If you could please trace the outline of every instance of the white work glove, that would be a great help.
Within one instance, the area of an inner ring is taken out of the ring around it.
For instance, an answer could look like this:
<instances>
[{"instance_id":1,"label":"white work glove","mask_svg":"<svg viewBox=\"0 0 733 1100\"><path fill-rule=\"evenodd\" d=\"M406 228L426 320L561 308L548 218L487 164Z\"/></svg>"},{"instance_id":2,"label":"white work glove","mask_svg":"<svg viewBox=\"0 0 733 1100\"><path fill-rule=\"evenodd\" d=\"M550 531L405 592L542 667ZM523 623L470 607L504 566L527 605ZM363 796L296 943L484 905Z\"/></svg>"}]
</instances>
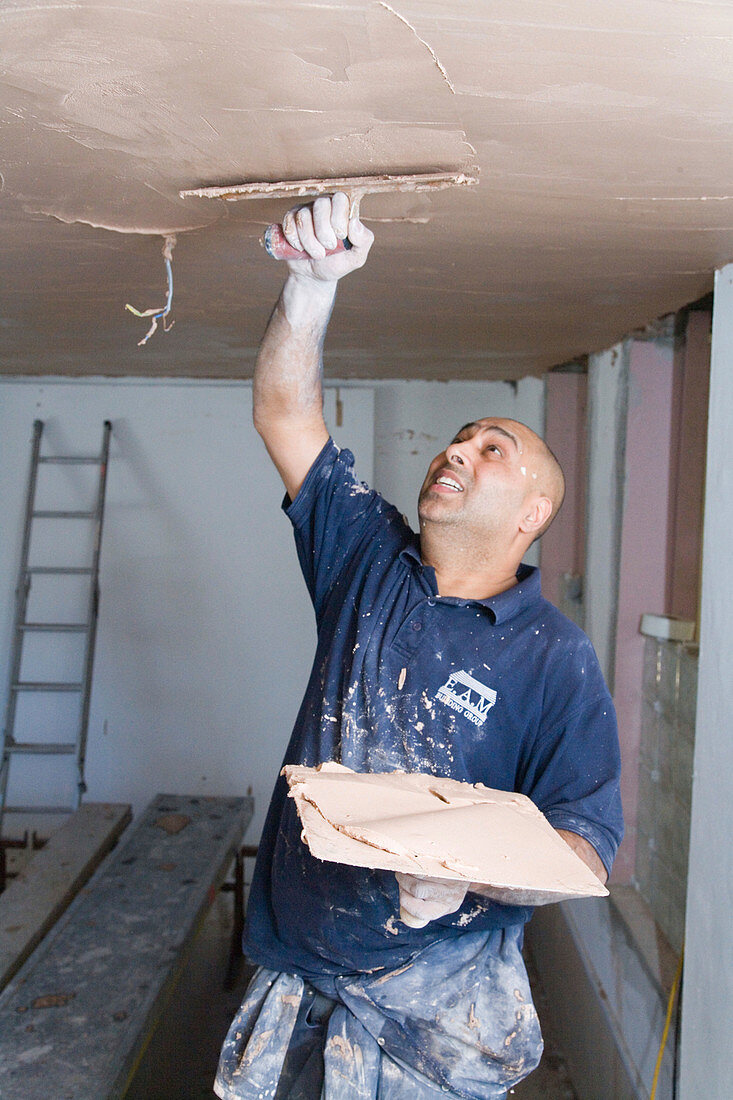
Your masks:
<instances>
[{"instance_id":1,"label":"white work glove","mask_svg":"<svg viewBox=\"0 0 733 1100\"><path fill-rule=\"evenodd\" d=\"M364 265L374 239L373 235L357 217L349 218L350 206L348 195L338 191L334 196L320 196L312 203L293 208L285 215L282 223L283 235L294 248L306 251L310 259L287 260L289 269L294 275L310 277L327 282L335 281ZM338 241L348 238L353 248L326 256L326 251L337 247Z\"/></svg>"},{"instance_id":2,"label":"white work glove","mask_svg":"<svg viewBox=\"0 0 733 1100\"><path fill-rule=\"evenodd\" d=\"M419 877L396 871L396 878L399 886L400 920L411 928L425 927L430 921L455 912L462 906L469 884L463 881Z\"/></svg>"}]
</instances>

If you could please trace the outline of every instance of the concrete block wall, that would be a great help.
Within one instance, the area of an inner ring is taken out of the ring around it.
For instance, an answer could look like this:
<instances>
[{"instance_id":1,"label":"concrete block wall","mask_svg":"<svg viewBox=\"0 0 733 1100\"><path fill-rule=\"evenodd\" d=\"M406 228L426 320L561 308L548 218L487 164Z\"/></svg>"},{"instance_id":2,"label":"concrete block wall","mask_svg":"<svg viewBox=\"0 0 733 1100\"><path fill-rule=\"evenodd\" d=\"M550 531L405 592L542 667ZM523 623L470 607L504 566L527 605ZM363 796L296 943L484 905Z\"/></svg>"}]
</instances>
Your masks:
<instances>
[{"instance_id":1,"label":"concrete block wall","mask_svg":"<svg viewBox=\"0 0 733 1100\"><path fill-rule=\"evenodd\" d=\"M679 952L683 944L688 865L697 683L698 650L696 645L646 638L645 650L640 757L635 883L674 950Z\"/></svg>"}]
</instances>

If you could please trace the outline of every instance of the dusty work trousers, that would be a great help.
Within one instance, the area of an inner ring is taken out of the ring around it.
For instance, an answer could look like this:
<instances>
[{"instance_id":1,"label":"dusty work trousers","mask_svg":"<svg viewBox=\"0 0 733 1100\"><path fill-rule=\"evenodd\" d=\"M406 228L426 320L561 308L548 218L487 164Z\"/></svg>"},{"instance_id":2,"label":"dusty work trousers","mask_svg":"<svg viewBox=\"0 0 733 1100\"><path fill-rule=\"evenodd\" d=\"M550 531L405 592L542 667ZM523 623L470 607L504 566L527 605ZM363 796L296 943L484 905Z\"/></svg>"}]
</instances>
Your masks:
<instances>
[{"instance_id":1,"label":"dusty work trousers","mask_svg":"<svg viewBox=\"0 0 733 1100\"><path fill-rule=\"evenodd\" d=\"M472 934L431 946L398 971L336 978L336 998L322 994L299 976L258 969L224 1043L214 1090L221 1100L437 1100L438 1096L463 1100L505 1100L508 1088L522 1080L539 1062L543 1045L516 937L501 932Z\"/></svg>"}]
</instances>

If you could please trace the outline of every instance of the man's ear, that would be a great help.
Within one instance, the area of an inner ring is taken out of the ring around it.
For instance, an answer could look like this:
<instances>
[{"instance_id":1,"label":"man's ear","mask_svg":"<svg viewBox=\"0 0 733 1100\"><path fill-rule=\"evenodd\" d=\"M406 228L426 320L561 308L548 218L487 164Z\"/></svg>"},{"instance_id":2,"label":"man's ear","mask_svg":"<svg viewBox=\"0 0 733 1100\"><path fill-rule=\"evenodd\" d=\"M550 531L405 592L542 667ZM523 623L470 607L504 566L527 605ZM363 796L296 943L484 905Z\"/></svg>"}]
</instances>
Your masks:
<instances>
[{"instance_id":1,"label":"man's ear","mask_svg":"<svg viewBox=\"0 0 733 1100\"><path fill-rule=\"evenodd\" d=\"M519 525L521 532L534 535L545 525L552 515L553 504L547 496L534 495L525 501L525 509Z\"/></svg>"}]
</instances>

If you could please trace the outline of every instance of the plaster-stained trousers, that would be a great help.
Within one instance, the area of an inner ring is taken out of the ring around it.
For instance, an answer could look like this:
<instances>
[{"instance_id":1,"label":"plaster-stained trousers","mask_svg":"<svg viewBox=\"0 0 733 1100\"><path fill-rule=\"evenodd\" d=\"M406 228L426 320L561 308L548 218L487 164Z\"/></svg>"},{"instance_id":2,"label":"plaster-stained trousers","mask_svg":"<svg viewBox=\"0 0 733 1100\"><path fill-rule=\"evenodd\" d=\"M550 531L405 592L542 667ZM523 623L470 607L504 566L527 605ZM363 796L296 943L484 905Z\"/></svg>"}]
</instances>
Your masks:
<instances>
[{"instance_id":1,"label":"plaster-stained trousers","mask_svg":"<svg viewBox=\"0 0 733 1100\"><path fill-rule=\"evenodd\" d=\"M543 1044L519 947L521 928L469 934L433 944L396 971L347 976L335 979L336 997L318 991L300 976L259 968L224 1041L214 1091L223 1100L437 1100L437 1096L465 1100L504 1100L508 1089L526 1077L539 1062Z\"/></svg>"}]
</instances>

